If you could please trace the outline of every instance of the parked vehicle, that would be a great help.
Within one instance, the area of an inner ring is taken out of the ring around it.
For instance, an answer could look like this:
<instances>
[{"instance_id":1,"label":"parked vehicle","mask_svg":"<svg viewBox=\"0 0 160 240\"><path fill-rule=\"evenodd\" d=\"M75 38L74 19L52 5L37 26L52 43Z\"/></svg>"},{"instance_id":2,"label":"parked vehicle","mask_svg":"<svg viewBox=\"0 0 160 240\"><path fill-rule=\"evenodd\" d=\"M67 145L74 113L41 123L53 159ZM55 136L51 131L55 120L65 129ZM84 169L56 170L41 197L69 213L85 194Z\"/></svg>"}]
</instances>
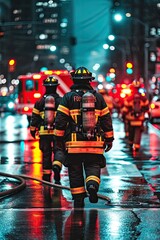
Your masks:
<instances>
[{"instance_id":1,"label":"parked vehicle","mask_svg":"<svg viewBox=\"0 0 160 240\"><path fill-rule=\"evenodd\" d=\"M66 70L49 70L41 72L22 75L18 76L19 81L18 92L18 99L15 106L17 114L23 114L27 115L27 118L30 123L30 121L31 116L33 107L36 101L44 94L45 90L44 86L43 85L43 80L47 78L50 75L54 76L58 79L59 85L57 91L62 97L64 94L70 90L70 86L73 84L68 71Z\"/></svg>"},{"instance_id":2,"label":"parked vehicle","mask_svg":"<svg viewBox=\"0 0 160 240\"><path fill-rule=\"evenodd\" d=\"M18 93L18 97L15 106L16 112L19 114L23 114L27 115L27 118L30 123L31 113L32 115L32 110L36 101L44 94L45 90L44 86L43 85L43 80L47 78L49 76L55 76L58 80L59 84L57 88L57 93L61 96L70 91L70 88L73 83L71 79L70 73L66 70L48 70L36 73L32 73L24 75L20 75L18 78L19 80ZM97 85L97 81L93 81L92 85L94 89Z\"/></svg>"}]
</instances>

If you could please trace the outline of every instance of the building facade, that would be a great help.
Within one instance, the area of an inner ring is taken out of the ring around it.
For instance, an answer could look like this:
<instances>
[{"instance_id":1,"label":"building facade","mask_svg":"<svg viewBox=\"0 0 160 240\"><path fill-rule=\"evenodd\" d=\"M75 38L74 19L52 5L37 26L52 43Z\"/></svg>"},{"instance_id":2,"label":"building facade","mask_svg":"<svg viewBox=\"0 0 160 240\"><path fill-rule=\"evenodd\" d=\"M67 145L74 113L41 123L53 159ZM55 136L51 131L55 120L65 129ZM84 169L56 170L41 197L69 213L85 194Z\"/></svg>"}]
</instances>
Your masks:
<instances>
[{"instance_id":1,"label":"building facade","mask_svg":"<svg viewBox=\"0 0 160 240\"><path fill-rule=\"evenodd\" d=\"M9 1L4 1L0 0L0 6L6 13L0 15L0 22L5 34L1 40L1 45L4 49L0 56L3 63L1 70L4 74L8 74L16 77L20 74L24 74L28 72L39 72L42 68L53 69L66 69L70 70L71 68L73 56L72 55L72 5L70 0L48 0L39 1L37 0L31 0L23 1L19 0ZM16 63L15 70L9 73L8 62L11 59L15 59Z\"/></svg>"}]
</instances>

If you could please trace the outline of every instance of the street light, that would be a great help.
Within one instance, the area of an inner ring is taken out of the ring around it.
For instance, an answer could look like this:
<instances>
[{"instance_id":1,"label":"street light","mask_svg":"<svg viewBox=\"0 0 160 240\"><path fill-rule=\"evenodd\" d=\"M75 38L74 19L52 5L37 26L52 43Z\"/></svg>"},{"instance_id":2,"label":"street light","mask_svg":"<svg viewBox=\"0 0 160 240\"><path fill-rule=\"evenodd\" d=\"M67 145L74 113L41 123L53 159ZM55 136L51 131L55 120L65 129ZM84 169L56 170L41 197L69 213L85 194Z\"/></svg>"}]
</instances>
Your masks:
<instances>
[{"instance_id":1,"label":"street light","mask_svg":"<svg viewBox=\"0 0 160 240\"><path fill-rule=\"evenodd\" d=\"M126 51L125 49L118 46L117 48L117 46L115 47L114 45L110 45L106 43L104 45L103 43L103 48L106 50L110 50L111 52L115 52L117 49L121 54L122 60L118 62L118 65L122 65L121 66L123 69L123 74L125 71L125 64L127 61L128 60L126 55ZM117 59L117 55L119 55L119 53L117 53L113 55L116 56L116 60ZM117 66L117 63L116 64Z\"/></svg>"},{"instance_id":2,"label":"street light","mask_svg":"<svg viewBox=\"0 0 160 240\"><path fill-rule=\"evenodd\" d=\"M144 47L144 78L146 85L148 81L148 51L149 45L146 41L148 36L149 28L148 24L144 23L144 22L137 18L135 18L131 16L128 17L128 18L130 17L131 19L131 20L135 21L144 27L144 38L145 42Z\"/></svg>"},{"instance_id":3,"label":"street light","mask_svg":"<svg viewBox=\"0 0 160 240\"><path fill-rule=\"evenodd\" d=\"M111 41L113 41L118 38L119 39L124 40L126 47L127 59L129 55L129 59L131 56L131 49L129 40L125 37L117 35L115 36L111 34L111 35L108 36L108 39Z\"/></svg>"},{"instance_id":4,"label":"street light","mask_svg":"<svg viewBox=\"0 0 160 240\"><path fill-rule=\"evenodd\" d=\"M144 73L145 81L149 80L148 79L148 50L149 44L145 42L144 47ZM146 24L140 20L135 18L135 22L136 21L144 27L144 35L145 33L144 37L145 41L147 40L149 28L148 24Z\"/></svg>"},{"instance_id":5,"label":"street light","mask_svg":"<svg viewBox=\"0 0 160 240\"><path fill-rule=\"evenodd\" d=\"M114 17L115 21L119 22L122 21L123 17L123 15L119 13L115 13L117 14L114 14Z\"/></svg>"},{"instance_id":6,"label":"street light","mask_svg":"<svg viewBox=\"0 0 160 240\"><path fill-rule=\"evenodd\" d=\"M109 34L108 39L111 41L115 40L115 36L114 35L110 35Z\"/></svg>"},{"instance_id":7,"label":"street light","mask_svg":"<svg viewBox=\"0 0 160 240\"><path fill-rule=\"evenodd\" d=\"M131 49L129 40L125 37L117 35L115 36L111 34L108 37L108 39L112 42L117 39L123 40L123 41L125 45L126 46L123 46L119 47L119 43L117 48L117 45L115 49L117 49L121 52L122 56L122 60L121 63L122 63L121 67L122 71L122 75L124 74L125 76L126 72L125 65L128 60L131 60Z\"/></svg>"},{"instance_id":8,"label":"street light","mask_svg":"<svg viewBox=\"0 0 160 240\"><path fill-rule=\"evenodd\" d=\"M135 21L140 24L144 27L144 38L145 42L144 47L144 78L146 83L148 79L148 50L149 44L145 41L147 40L149 27L148 24L144 23L144 22L137 18L132 17L131 14L127 13L125 14L126 18L130 18L131 20ZM116 22L121 22L123 18L124 15L120 14L122 13L116 13L115 15L114 13L114 18ZM136 60L135 63L137 62Z\"/></svg>"}]
</instances>

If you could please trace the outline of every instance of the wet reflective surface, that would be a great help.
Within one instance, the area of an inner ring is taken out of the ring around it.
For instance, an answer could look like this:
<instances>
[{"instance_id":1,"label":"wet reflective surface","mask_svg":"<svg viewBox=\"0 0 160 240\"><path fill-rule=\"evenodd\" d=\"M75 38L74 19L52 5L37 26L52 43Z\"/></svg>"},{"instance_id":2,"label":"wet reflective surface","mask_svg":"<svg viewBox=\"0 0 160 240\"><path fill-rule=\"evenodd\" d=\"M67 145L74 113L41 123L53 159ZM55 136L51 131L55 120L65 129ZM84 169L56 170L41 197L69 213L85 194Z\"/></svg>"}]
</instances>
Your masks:
<instances>
[{"instance_id":1,"label":"wet reflective surface","mask_svg":"<svg viewBox=\"0 0 160 240\"><path fill-rule=\"evenodd\" d=\"M74 210L72 199L70 192L67 188L69 184L67 168L63 167L61 174L61 187L57 188L51 183L49 184L42 182L42 170L41 153L38 146L38 140L33 141L29 133L27 119L23 116L9 116L1 118L0 139L0 172L12 174L13 178L0 176L0 193L14 188L20 184L14 177L14 175L27 175L25 188L10 196L6 197L0 197L0 239L15 239L19 240L24 239L31 240L36 239L93 239L112 240L127 239L160 240L160 230L160 131L149 125L148 131L144 132L142 138L142 145L139 153L135 155L131 154L127 146L127 142L124 138L124 127L122 122L116 118L113 119L115 135L115 139L113 147L111 151L105 154L107 161L107 167L102 169L101 182L99 194L103 196L108 196L111 200L111 204L100 198L97 204L91 204L88 198L85 199L85 209ZM36 179L28 178L32 177Z\"/></svg>"}]
</instances>

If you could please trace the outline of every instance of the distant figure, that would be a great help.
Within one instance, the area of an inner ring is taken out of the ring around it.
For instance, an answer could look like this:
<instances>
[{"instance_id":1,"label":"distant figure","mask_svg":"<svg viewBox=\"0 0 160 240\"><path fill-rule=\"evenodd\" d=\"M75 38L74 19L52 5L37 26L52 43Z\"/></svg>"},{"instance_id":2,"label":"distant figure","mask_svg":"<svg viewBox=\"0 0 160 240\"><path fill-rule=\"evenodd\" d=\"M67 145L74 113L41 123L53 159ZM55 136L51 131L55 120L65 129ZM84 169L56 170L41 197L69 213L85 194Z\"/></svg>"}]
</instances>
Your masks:
<instances>
[{"instance_id":1,"label":"distant figure","mask_svg":"<svg viewBox=\"0 0 160 240\"><path fill-rule=\"evenodd\" d=\"M102 89L98 91L100 92L98 93L101 93L109 109L111 114L113 113L113 107L114 109L113 100L112 96L110 96L107 90L108 89Z\"/></svg>"},{"instance_id":2,"label":"distant figure","mask_svg":"<svg viewBox=\"0 0 160 240\"><path fill-rule=\"evenodd\" d=\"M55 145L54 137L53 133L55 124L54 121L55 121L55 117L58 105L59 105L61 98L56 92L58 84L58 80L53 76L49 76L48 78L44 80L43 85L45 86L46 90L45 94L36 102L33 109L32 114L30 125L30 132L33 138L35 138L37 133L38 133L39 137L39 147L42 152L43 157L42 161L43 169L43 180L50 181L51 181L52 169L54 172L54 179L56 184L60 184L60 171L62 167L62 163L61 163L60 159L56 159L56 156L54 156L54 161L52 159L52 155L55 151L56 146ZM52 166L52 161L53 161L53 165Z\"/></svg>"},{"instance_id":3,"label":"distant figure","mask_svg":"<svg viewBox=\"0 0 160 240\"><path fill-rule=\"evenodd\" d=\"M124 106L122 109L122 113L125 117L125 121L127 121L128 125L128 142L131 150L136 151L134 152L139 151L140 147L141 137L144 127L143 124L145 120L145 113L149 111L149 102L145 94L140 92L141 84L139 81L135 80L134 80L130 86L131 91L131 95L126 98L124 102Z\"/></svg>"}]
</instances>

